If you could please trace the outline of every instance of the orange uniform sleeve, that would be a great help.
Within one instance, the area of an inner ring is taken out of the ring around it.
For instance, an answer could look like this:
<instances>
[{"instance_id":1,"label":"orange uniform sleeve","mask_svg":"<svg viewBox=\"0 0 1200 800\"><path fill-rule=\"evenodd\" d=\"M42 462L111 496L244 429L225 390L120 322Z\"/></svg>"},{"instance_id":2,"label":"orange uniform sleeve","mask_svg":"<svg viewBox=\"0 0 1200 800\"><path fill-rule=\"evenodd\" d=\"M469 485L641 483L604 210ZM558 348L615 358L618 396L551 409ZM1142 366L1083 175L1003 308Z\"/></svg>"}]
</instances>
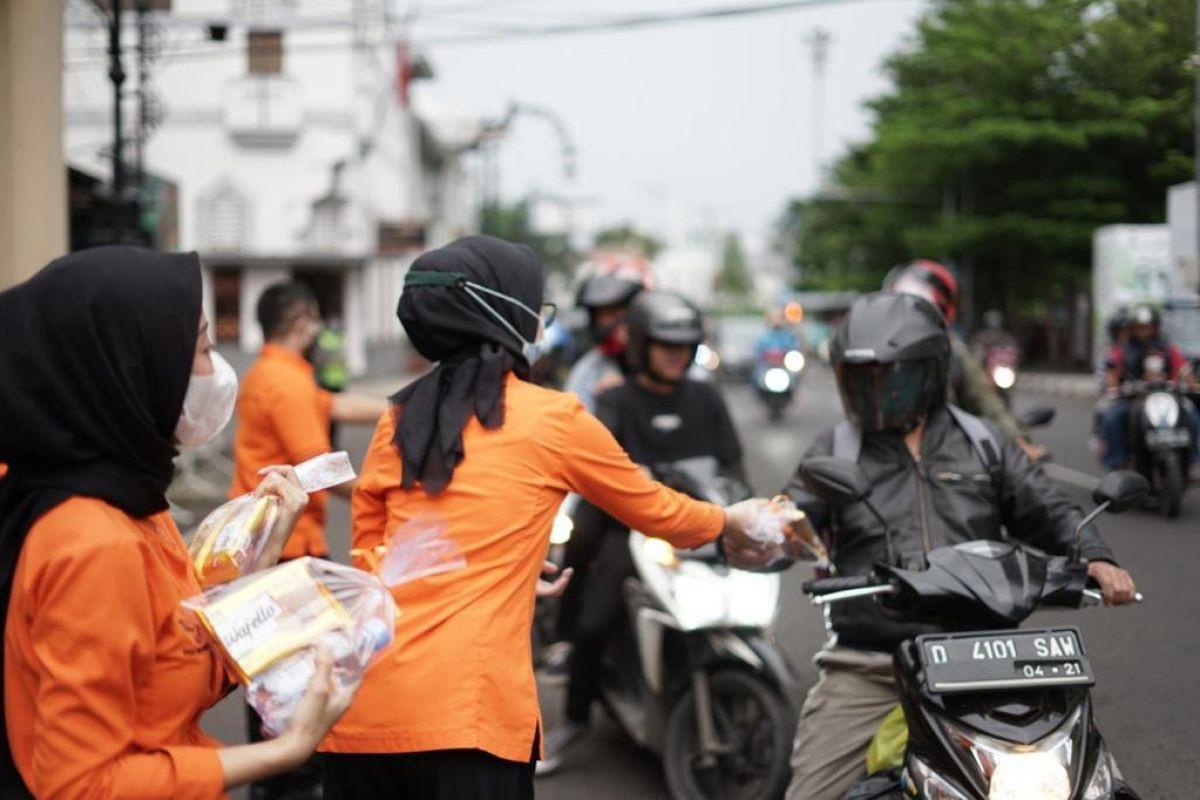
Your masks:
<instances>
[{"instance_id":1,"label":"orange uniform sleeve","mask_svg":"<svg viewBox=\"0 0 1200 800\"><path fill-rule=\"evenodd\" d=\"M38 797L48 800L124 797L194 800L217 798L223 795L223 771L216 748L201 746L171 746L145 750L138 746L135 692L137 662L153 666L156 633L144 564L135 544L107 544L103 547L75 548L45 569L36 584L38 610L30 631L34 656L40 673L30 787ZM120 580L120 591L114 591L114 580Z\"/></svg>"},{"instance_id":2,"label":"orange uniform sleeve","mask_svg":"<svg viewBox=\"0 0 1200 800\"><path fill-rule=\"evenodd\" d=\"M717 538L724 527L724 512L718 507L672 490L646 476L633 462L605 426L579 405L568 425L567 446L563 450L564 478L570 488L629 527L668 541L678 547L686 548L699 546Z\"/></svg>"},{"instance_id":3,"label":"orange uniform sleeve","mask_svg":"<svg viewBox=\"0 0 1200 800\"><path fill-rule=\"evenodd\" d=\"M372 570L374 566L373 555L375 548L384 543L387 512L386 503L386 491L398 486L401 478L401 464L392 442L394 431L390 407L379 420L370 444L352 496L352 564L362 569Z\"/></svg>"},{"instance_id":4,"label":"orange uniform sleeve","mask_svg":"<svg viewBox=\"0 0 1200 800\"><path fill-rule=\"evenodd\" d=\"M273 397L270 407L270 417L278 438L287 454L289 464L295 465L331 450L330 433L330 417L332 402L332 394L314 386L297 385L291 389L279 386L279 393ZM315 398L308 392L317 392Z\"/></svg>"}]
</instances>

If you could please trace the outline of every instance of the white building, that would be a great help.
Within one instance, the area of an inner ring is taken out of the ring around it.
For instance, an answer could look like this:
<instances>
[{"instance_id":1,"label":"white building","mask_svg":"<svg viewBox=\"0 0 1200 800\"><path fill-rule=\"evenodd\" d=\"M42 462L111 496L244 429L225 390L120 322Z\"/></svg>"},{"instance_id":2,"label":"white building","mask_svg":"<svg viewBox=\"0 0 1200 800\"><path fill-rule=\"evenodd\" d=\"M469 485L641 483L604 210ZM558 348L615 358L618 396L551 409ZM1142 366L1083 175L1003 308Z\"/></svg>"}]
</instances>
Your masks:
<instances>
[{"instance_id":1,"label":"white building","mask_svg":"<svg viewBox=\"0 0 1200 800\"><path fill-rule=\"evenodd\" d=\"M408 82L413 70L397 26L388 18L388 0L357 0L336 11L326 0L173 0L169 11L149 14L159 56L151 65L149 85L162 104L162 122L145 143L145 169L177 185L179 249L199 251L205 266L206 307L219 341L252 353L262 342L254 311L261 291L273 282L296 278L312 285L327 315L344 321L351 371L366 369L368 352L397 341L402 334L393 314L406 268L417 253L477 228L476 192L465 161L480 128L478 119L421 117L408 103ZM69 163L97 176L110 175L112 87L108 79L106 23L85 2L67 3L65 103L65 147ZM124 35L128 132L132 137L137 108L136 15L127 11Z\"/></svg>"}]
</instances>

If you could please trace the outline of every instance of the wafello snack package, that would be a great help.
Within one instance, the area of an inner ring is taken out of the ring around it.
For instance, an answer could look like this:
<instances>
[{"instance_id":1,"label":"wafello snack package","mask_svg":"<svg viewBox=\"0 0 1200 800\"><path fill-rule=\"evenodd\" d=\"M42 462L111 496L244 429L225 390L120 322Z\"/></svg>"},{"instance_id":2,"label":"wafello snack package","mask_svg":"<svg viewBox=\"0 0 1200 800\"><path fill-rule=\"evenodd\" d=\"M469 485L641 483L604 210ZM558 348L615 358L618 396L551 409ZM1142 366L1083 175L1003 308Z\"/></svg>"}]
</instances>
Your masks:
<instances>
[{"instance_id":1,"label":"wafello snack package","mask_svg":"<svg viewBox=\"0 0 1200 800\"><path fill-rule=\"evenodd\" d=\"M262 718L264 734L274 736L286 730L315 672L317 648L326 647L334 660L333 677L343 685L354 682L391 645L398 611L388 587L463 567L467 564L457 547L445 535L445 527L429 518L403 525L390 540L377 574L311 557L294 560L218 586L182 603L195 613L246 689L247 700Z\"/></svg>"},{"instance_id":2,"label":"wafello snack package","mask_svg":"<svg viewBox=\"0 0 1200 800\"><path fill-rule=\"evenodd\" d=\"M789 498L779 496L770 501L756 518L749 532L750 536L768 547L773 555L772 564L798 559L815 559L817 568L827 568L829 563L828 551L805 514Z\"/></svg>"},{"instance_id":3,"label":"wafello snack package","mask_svg":"<svg viewBox=\"0 0 1200 800\"><path fill-rule=\"evenodd\" d=\"M214 586L244 576L260 558L281 516L280 502L274 496L260 497L246 494L227 502L212 512L201 522L189 543L189 551L201 586ZM318 456L294 467L305 491L312 493L353 480L356 476L346 452L334 452Z\"/></svg>"}]
</instances>

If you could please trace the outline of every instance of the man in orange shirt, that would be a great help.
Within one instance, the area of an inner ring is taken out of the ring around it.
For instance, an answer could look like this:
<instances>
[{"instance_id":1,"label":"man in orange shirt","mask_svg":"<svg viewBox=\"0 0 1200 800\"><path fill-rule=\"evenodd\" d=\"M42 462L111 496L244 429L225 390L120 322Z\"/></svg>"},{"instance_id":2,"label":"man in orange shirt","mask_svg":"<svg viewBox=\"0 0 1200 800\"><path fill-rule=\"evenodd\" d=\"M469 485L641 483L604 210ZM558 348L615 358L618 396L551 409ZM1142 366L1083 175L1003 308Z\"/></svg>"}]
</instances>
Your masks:
<instances>
[{"instance_id":1,"label":"man in orange shirt","mask_svg":"<svg viewBox=\"0 0 1200 800\"><path fill-rule=\"evenodd\" d=\"M297 464L331 450L330 421L374 424L386 407L386 401L348 393L333 394L318 387L312 366L303 356L322 328L318 305L310 289L299 282L273 284L261 295L256 312L266 341L258 358L242 380L237 406L238 425L234 443L235 470L229 497L237 497L253 489L259 481L258 470L273 464ZM324 532L327 493L315 492L285 546L281 560L330 555ZM268 800L320 796L320 773L313 762L291 773L281 775L252 787L252 800ZM248 731L252 741L259 741L261 721L248 706ZM354 486L352 481L331 490L348 498Z\"/></svg>"}]
</instances>

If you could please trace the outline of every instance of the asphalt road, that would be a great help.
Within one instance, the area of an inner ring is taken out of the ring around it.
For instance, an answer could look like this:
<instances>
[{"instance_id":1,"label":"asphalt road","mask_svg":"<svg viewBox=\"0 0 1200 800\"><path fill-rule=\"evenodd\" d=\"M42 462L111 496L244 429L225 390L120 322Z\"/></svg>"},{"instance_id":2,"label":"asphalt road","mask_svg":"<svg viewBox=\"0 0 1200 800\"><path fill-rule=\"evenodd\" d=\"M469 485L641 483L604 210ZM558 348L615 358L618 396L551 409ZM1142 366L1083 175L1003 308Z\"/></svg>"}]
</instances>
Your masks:
<instances>
[{"instance_id":1,"label":"asphalt road","mask_svg":"<svg viewBox=\"0 0 1200 800\"><path fill-rule=\"evenodd\" d=\"M1101 530L1125 567L1130 569L1147 599L1138 608L1106 609L1038 615L1031 624L1079 624L1098 679L1094 695L1098 722L1129 780L1147 800L1193 800L1198 794L1188 778L1195 760L1194 721L1200 717L1200 693L1196 689L1200 648L1200 600L1187 573L1200 567L1200 491L1186 495L1182 519L1167 522L1149 511L1102 519ZM778 491L815 435L839 418L841 407L828 374L818 367L807 375L805 388L785 422L773 426L751 394L740 387L729 390L729 400L745 446L750 480L757 492L768 495ZM538 800L634 800L667 796L657 758L634 747L597 711L595 729L587 748L557 775L538 780ZM1101 473L1085 444L1090 421L1090 401L1019 394L1017 405L1049 402L1058 408L1058 418L1038 438L1052 450L1063 490L1085 506L1091 494L1081 487ZM777 634L807 688L816 677L809 660L825 638L820 618L799 589L809 570L797 567L785 576ZM240 700L234 695L207 715L206 728L225 741L240 741L242 730ZM348 551L348 510L343 500L331 500L329 529L331 545L340 559ZM547 725L557 722L561 713L561 687L540 687ZM348 430L343 445L360 457L368 432Z\"/></svg>"}]
</instances>

